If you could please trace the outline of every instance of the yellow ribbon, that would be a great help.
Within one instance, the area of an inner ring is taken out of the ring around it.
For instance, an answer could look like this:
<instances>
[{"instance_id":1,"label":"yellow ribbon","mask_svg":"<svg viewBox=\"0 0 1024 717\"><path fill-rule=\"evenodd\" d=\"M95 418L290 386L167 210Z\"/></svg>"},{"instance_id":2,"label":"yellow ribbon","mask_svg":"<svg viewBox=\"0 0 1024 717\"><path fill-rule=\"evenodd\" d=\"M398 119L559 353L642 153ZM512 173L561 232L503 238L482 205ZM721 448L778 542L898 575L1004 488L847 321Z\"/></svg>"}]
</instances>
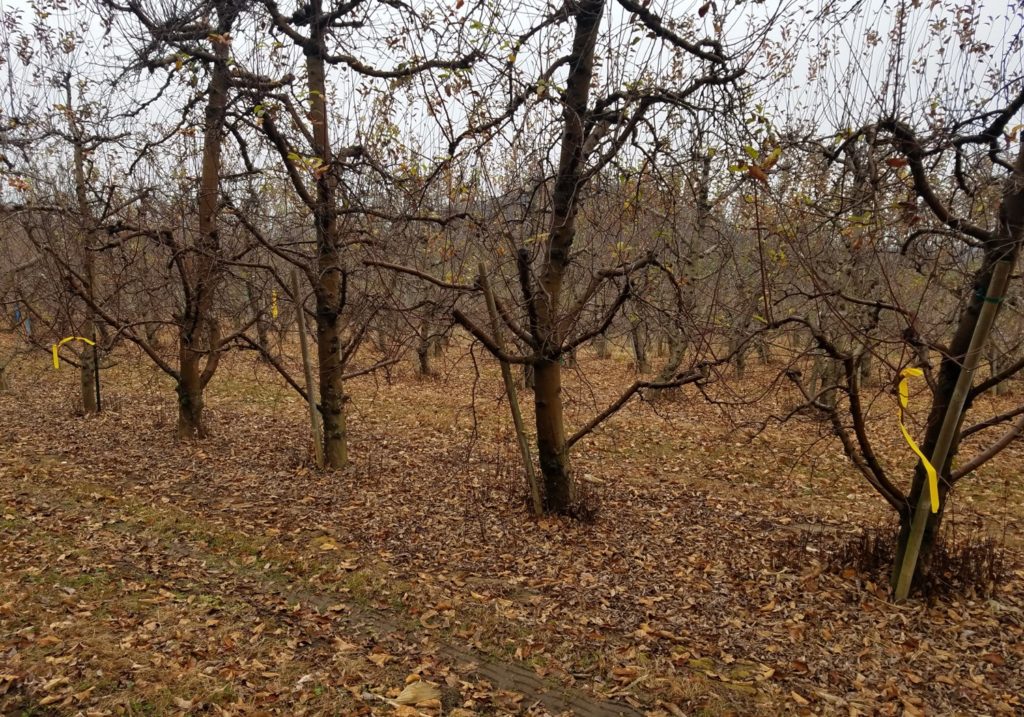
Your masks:
<instances>
[{"instance_id":1,"label":"yellow ribbon","mask_svg":"<svg viewBox=\"0 0 1024 717\"><path fill-rule=\"evenodd\" d=\"M75 340L82 341L90 345L96 345L93 341L84 337L68 336L57 343L52 345L52 353L53 365L55 369L59 369L59 348L66 343Z\"/></svg>"},{"instance_id":2,"label":"yellow ribbon","mask_svg":"<svg viewBox=\"0 0 1024 717\"><path fill-rule=\"evenodd\" d=\"M278 317L278 297L276 289L272 291L271 299L272 297L271 311L271 315L274 320Z\"/></svg>"},{"instance_id":3,"label":"yellow ribbon","mask_svg":"<svg viewBox=\"0 0 1024 717\"><path fill-rule=\"evenodd\" d=\"M908 377L923 377L923 371L919 368L909 367L900 372L901 379L898 387L900 408L899 413L899 422L902 434L912 450L919 458L927 473L932 513L937 513L939 508L939 497L937 472L934 467L918 446L903 423L903 412L908 407L909 399L909 391L907 381Z\"/></svg>"}]
</instances>

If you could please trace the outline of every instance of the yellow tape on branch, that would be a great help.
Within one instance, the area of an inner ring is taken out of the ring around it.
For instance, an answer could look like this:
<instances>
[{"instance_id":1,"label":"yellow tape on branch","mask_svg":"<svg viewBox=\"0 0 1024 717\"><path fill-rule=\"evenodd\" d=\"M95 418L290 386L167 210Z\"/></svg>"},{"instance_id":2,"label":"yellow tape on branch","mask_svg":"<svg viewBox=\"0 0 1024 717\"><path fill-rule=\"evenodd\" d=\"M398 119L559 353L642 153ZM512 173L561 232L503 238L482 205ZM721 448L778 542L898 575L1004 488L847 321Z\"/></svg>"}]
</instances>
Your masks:
<instances>
[{"instance_id":1,"label":"yellow tape on branch","mask_svg":"<svg viewBox=\"0 0 1024 717\"><path fill-rule=\"evenodd\" d=\"M273 319L277 318L279 313L278 308L278 295L276 290L272 290L271 296L272 300L271 307L271 315Z\"/></svg>"},{"instance_id":2,"label":"yellow tape on branch","mask_svg":"<svg viewBox=\"0 0 1024 717\"><path fill-rule=\"evenodd\" d=\"M923 371L919 368L909 367L900 372L901 379L898 387L900 408L899 413L899 420L900 428L905 439L914 453L918 456L927 473L932 513L938 513L939 499L937 471L920 449L905 426L903 420L903 414L909 403L908 377L923 377Z\"/></svg>"},{"instance_id":3,"label":"yellow tape on branch","mask_svg":"<svg viewBox=\"0 0 1024 717\"><path fill-rule=\"evenodd\" d=\"M64 344L75 340L82 341L90 345L96 345L93 341L87 338L83 337L70 336L63 339L57 343L52 345L52 355L53 365L55 369L59 369L59 348L64 345Z\"/></svg>"}]
</instances>

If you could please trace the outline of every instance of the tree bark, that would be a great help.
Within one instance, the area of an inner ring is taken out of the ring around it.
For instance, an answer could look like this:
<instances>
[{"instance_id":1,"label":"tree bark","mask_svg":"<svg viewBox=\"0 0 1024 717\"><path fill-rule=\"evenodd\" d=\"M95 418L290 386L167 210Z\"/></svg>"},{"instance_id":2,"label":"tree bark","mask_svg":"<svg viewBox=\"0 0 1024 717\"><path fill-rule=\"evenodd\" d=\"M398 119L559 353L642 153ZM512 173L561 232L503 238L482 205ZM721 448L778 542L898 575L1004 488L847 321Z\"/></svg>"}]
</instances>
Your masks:
<instances>
[{"instance_id":1,"label":"tree bark","mask_svg":"<svg viewBox=\"0 0 1024 717\"><path fill-rule=\"evenodd\" d=\"M575 502L575 485L570 472L561 393L561 368L558 361L543 360L534 367L534 393L538 451L544 486L544 498L545 508L548 512L559 513L569 512Z\"/></svg>"},{"instance_id":2,"label":"tree bark","mask_svg":"<svg viewBox=\"0 0 1024 717\"><path fill-rule=\"evenodd\" d=\"M648 332L640 319L631 322L630 336L634 352L635 366L637 373L642 375L650 372L650 362L648 356Z\"/></svg>"},{"instance_id":3,"label":"tree bark","mask_svg":"<svg viewBox=\"0 0 1024 717\"><path fill-rule=\"evenodd\" d=\"M176 388L179 408L177 426L177 434L180 439L197 438L205 438L208 433L203 419L204 397L201 382L200 358L201 354L190 349L183 349L179 352L179 380Z\"/></svg>"},{"instance_id":4,"label":"tree bark","mask_svg":"<svg viewBox=\"0 0 1024 717\"><path fill-rule=\"evenodd\" d=\"M90 299L95 300L95 263L92 249L94 228L94 220L87 196L87 180L85 166L85 137L76 117L70 72L65 77L66 102L68 122L73 146L73 156L75 189L82 256L81 274L84 288ZM95 352L86 347L81 353L80 364L80 393L83 409L86 414L99 412L97 389L98 383L96 373L98 369ZM86 301L85 317L80 329L81 335L95 342L97 338L95 314Z\"/></svg>"},{"instance_id":5,"label":"tree bark","mask_svg":"<svg viewBox=\"0 0 1024 717\"><path fill-rule=\"evenodd\" d=\"M219 241L217 222L219 211L219 185L223 140L230 82L230 52L227 43L215 41L212 45L215 59L212 64L204 122L203 151L197 209L198 236L195 249L187 256L188 276L181 276L185 285L185 302L178 330L179 376L177 390L179 401L177 432L178 438L201 438L207 435L203 414L204 402L203 393L219 362L218 329L216 319L213 314L215 294L220 280ZM229 33L238 9L232 4L218 4L218 29L221 35Z\"/></svg>"},{"instance_id":6,"label":"tree bark","mask_svg":"<svg viewBox=\"0 0 1024 717\"><path fill-rule=\"evenodd\" d=\"M561 391L561 358L563 336L560 324L560 304L563 281L575 235L575 225L584 158L585 129L593 71L595 47L605 0L582 0L575 7L576 24L565 89L562 98L562 134L559 160L552 196L551 220L544 247L544 260L538 282L540 290L533 292L534 336L537 342L539 359L534 369L534 397L538 452L545 490L545 510L552 513L571 513L575 503L575 491L568 458Z\"/></svg>"},{"instance_id":7,"label":"tree bark","mask_svg":"<svg viewBox=\"0 0 1024 717\"><path fill-rule=\"evenodd\" d=\"M860 355L859 360L859 367L860 381L863 386L870 386L873 382L873 355L870 350L865 349Z\"/></svg>"},{"instance_id":8,"label":"tree bark","mask_svg":"<svg viewBox=\"0 0 1024 717\"><path fill-rule=\"evenodd\" d=\"M332 160L327 113L327 91L325 75L326 37L327 28L320 0L310 3L311 40L305 49L313 151L324 170L317 175L315 205L313 209L317 251L317 279L315 285L317 340L321 414L323 421L324 456L326 467L341 468L348 464L348 452L343 380L341 316L344 302L345 269L342 265L338 233L336 200L338 178Z\"/></svg>"},{"instance_id":9,"label":"tree bark","mask_svg":"<svg viewBox=\"0 0 1024 717\"><path fill-rule=\"evenodd\" d=\"M432 338L431 331L431 321L425 320L419 328L419 333L416 352L418 361L418 375L422 378L426 378L432 376L432 371L430 359L432 354L436 354L436 339Z\"/></svg>"}]
</instances>

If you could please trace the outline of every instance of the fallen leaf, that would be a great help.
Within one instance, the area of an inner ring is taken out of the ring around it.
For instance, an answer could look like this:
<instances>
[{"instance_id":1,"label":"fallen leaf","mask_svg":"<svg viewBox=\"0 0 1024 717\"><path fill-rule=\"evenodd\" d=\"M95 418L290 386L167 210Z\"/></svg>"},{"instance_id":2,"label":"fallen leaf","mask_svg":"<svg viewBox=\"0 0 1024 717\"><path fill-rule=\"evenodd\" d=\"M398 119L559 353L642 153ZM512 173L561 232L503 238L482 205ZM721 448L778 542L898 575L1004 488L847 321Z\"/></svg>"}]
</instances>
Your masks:
<instances>
[{"instance_id":1,"label":"fallen leaf","mask_svg":"<svg viewBox=\"0 0 1024 717\"><path fill-rule=\"evenodd\" d=\"M407 684L401 692L394 700L403 705L413 705L432 700L439 699L441 695L440 690L436 687L422 680L418 680Z\"/></svg>"}]
</instances>

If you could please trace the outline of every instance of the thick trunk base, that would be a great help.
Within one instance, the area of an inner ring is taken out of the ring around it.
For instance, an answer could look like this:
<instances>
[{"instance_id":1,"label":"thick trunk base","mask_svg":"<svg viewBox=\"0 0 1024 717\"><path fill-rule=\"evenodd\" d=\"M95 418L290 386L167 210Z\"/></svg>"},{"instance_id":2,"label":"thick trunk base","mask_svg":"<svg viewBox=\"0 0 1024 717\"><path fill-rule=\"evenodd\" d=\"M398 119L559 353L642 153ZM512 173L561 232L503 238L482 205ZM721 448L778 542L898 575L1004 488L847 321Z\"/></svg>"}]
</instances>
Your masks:
<instances>
[{"instance_id":1,"label":"thick trunk base","mask_svg":"<svg viewBox=\"0 0 1024 717\"><path fill-rule=\"evenodd\" d=\"M543 500L545 512L553 514L571 514L576 504L575 486L570 472L561 398L561 367L556 360L542 362L535 367L534 374L535 382L534 393L538 451L544 490Z\"/></svg>"},{"instance_id":2,"label":"thick trunk base","mask_svg":"<svg viewBox=\"0 0 1024 717\"><path fill-rule=\"evenodd\" d=\"M185 387L178 385L179 407L176 434L179 440L188 440L206 438L208 434L203 415L203 399L201 391L192 391Z\"/></svg>"}]
</instances>

